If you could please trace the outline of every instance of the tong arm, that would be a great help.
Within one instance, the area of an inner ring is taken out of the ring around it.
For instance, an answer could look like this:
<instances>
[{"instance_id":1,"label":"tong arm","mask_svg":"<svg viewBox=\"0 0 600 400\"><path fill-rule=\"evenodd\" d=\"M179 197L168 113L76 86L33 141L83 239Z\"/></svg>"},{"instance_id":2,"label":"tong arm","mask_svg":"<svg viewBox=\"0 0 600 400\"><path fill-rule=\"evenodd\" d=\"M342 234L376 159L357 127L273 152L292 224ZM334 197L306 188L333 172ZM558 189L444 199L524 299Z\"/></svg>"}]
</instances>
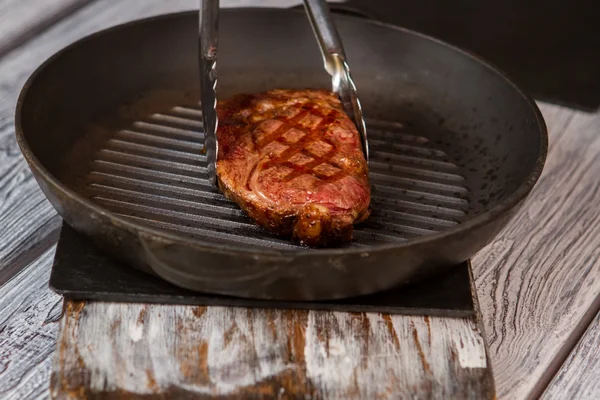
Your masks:
<instances>
[{"instance_id":1,"label":"tong arm","mask_svg":"<svg viewBox=\"0 0 600 400\"><path fill-rule=\"evenodd\" d=\"M199 25L200 47L200 94L204 134L204 150L207 160L207 164L208 176L210 183L216 186L216 163L218 151L218 144L216 133L218 123L218 119L216 111L217 101L216 91L217 81L217 71L216 67L218 42L218 34L219 0L200 0Z\"/></svg>"},{"instance_id":2,"label":"tong arm","mask_svg":"<svg viewBox=\"0 0 600 400\"><path fill-rule=\"evenodd\" d=\"M366 128L361 105L357 95L356 87L351 77L349 65L346 61L345 54L340 37L337 31L325 0L304 0L305 8L315 35L318 41L323 56L325 69L332 77L332 91L337 93L347 114L349 114L355 123L359 133L364 154L367 162L369 158L369 152Z\"/></svg>"}]
</instances>

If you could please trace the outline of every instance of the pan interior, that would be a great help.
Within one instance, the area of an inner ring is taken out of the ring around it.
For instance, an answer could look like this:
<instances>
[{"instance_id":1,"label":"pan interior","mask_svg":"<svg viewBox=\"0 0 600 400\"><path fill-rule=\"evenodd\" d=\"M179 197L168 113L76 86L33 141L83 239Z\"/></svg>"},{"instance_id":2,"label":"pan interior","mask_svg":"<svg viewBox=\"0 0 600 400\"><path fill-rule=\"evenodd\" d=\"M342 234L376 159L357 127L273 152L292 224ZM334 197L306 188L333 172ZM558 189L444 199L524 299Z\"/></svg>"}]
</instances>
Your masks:
<instances>
[{"instance_id":1,"label":"pan interior","mask_svg":"<svg viewBox=\"0 0 600 400\"><path fill-rule=\"evenodd\" d=\"M241 210L209 185L202 148L203 137L198 102L196 45L197 17L192 13L151 20L119 28L84 41L62 53L36 77L23 106L23 127L28 143L44 166L72 189L106 209L143 225L191 236L207 242L225 242L238 246L292 249L296 246L257 227ZM517 189L532 171L540 148L537 122L526 100L501 76L467 56L445 46L413 34L349 18L339 18L338 27L344 41L366 115L371 152L370 176L373 187L372 216L355 230L355 240L347 246L361 247L406 240L446 230L486 211ZM219 60L219 96L278 88L330 87L329 78L323 70L321 57L305 17L301 13L279 10L232 10L222 15Z\"/></svg>"}]
</instances>

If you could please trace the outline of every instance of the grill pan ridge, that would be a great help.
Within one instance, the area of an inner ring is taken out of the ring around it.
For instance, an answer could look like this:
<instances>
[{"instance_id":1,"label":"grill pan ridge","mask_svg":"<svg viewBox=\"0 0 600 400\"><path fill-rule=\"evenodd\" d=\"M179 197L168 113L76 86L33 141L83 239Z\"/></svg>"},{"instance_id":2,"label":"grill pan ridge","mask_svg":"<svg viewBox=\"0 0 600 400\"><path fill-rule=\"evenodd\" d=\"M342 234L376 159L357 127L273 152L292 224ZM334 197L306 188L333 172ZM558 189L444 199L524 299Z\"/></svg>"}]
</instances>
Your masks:
<instances>
[{"instance_id":1,"label":"grill pan ridge","mask_svg":"<svg viewBox=\"0 0 600 400\"><path fill-rule=\"evenodd\" d=\"M141 121L136 121L127 129L120 130L102 146L92 163L87 179L92 201L118 215L149 226L192 236L203 241L219 241L238 246L290 249L302 247L274 236L243 215L238 206L228 200L209 183L206 168L206 158L202 153L203 138L200 109L180 106L175 106L166 113L156 113ZM451 163L443 151L430 147L429 139L419 135L408 134L400 123L368 121L373 152L370 167L370 178L372 185L372 214L366 223L356 228L353 242L348 246L363 247L383 242L403 241L441 231L457 224L467 215L468 201L468 190L458 167Z\"/></svg>"},{"instance_id":2,"label":"grill pan ridge","mask_svg":"<svg viewBox=\"0 0 600 400\"><path fill-rule=\"evenodd\" d=\"M197 82L197 12L187 12L144 19L99 32L69 46L45 62L27 81L19 98L15 120L18 143L43 192L69 225L92 239L96 245L127 264L186 288L203 292L264 299L309 301L344 298L372 293L437 274L465 261L491 241L517 211L541 174L547 149L547 132L537 105L503 74L481 60L447 44L405 29L349 17L336 17L336 24L347 48L367 119L371 151L372 214L366 223L355 226L354 241L338 248L308 249L268 233L245 216L242 211L209 184L202 149L201 111L195 98ZM327 87L319 52L304 14L289 10L261 9L230 9L222 11L222 26L236 26L237 30L223 29L219 93L253 92L275 88ZM162 96L159 107L143 105L154 95Z\"/></svg>"}]
</instances>

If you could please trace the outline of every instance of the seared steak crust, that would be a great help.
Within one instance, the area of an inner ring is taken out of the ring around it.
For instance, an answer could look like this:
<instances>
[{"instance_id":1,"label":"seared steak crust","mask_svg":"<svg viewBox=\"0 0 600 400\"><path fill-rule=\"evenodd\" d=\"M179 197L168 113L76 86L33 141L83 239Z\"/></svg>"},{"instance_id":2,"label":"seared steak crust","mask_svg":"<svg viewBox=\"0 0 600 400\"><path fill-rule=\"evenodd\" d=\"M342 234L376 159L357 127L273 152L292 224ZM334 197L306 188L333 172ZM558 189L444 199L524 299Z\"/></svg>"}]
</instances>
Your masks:
<instances>
[{"instance_id":1,"label":"seared steak crust","mask_svg":"<svg viewBox=\"0 0 600 400\"><path fill-rule=\"evenodd\" d=\"M273 232L310 246L323 246L337 244L351 240L354 223L362 222L369 216L370 194L367 163L364 157L356 127L344 111L336 95L326 90L274 90L264 93L238 95L217 105L219 121L217 133L219 143L217 173L219 186L226 196L240 205L243 210L260 225Z\"/></svg>"}]
</instances>

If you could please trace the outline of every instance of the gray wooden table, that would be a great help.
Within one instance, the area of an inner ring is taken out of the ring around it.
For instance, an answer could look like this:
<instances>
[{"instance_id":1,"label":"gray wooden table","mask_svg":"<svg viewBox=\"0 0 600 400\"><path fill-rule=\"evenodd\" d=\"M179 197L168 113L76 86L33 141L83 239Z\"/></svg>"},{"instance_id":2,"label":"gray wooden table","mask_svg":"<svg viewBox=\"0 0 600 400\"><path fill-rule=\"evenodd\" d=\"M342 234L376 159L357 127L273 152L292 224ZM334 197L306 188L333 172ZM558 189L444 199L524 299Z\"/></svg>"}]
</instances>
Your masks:
<instances>
[{"instance_id":1,"label":"gray wooden table","mask_svg":"<svg viewBox=\"0 0 600 400\"><path fill-rule=\"evenodd\" d=\"M0 5L0 399L48 398L52 393L61 398L87 397L99 392L146 395L165 395L163 384L174 382L189 393L227 395L251 386L255 394L283 396L302 382L316 396L334 398L374 394L384 398L415 394L397 379L408 379L404 368L411 368L398 349L403 332L415 341L422 363L415 376L435 382L438 373L446 373L437 350L445 341L464 338L468 351L462 354L464 365L472 368L487 362L480 337L486 341L498 398L600 399L600 113L585 113L540 102L550 133L550 149L546 169L525 207L499 237L472 260L481 313L478 327L466 320L413 317L389 317L380 314L302 313L232 309L68 302L63 310L63 299L49 290L47 285L60 219L39 190L16 145L13 126L16 97L26 78L43 60L66 45L91 32L129 20L161 13L197 8L197 0L43 0L1 0ZM217 367L233 362L248 363L250 358L257 369L228 375ZM248 1L228 1L225 5L292 5L298 1ZM159 363L172 357L175 348L186 353L176 371ZM178 335L187 339L186 345L174 347L165 325L179 327ZM277 361L302 357L303 369L291 371ZM272 376L293 382L279 387L283 392L273 393ZM324 356L320 329L328 329L327 351ZM355 364L349 369L341 368L339 362L346 359ZM435 332L451 332L459 336L443 338ZM197 381L209 376L211 385ZM429 387L423 394L442 389Z\"/></svg>"}]
</instances>

